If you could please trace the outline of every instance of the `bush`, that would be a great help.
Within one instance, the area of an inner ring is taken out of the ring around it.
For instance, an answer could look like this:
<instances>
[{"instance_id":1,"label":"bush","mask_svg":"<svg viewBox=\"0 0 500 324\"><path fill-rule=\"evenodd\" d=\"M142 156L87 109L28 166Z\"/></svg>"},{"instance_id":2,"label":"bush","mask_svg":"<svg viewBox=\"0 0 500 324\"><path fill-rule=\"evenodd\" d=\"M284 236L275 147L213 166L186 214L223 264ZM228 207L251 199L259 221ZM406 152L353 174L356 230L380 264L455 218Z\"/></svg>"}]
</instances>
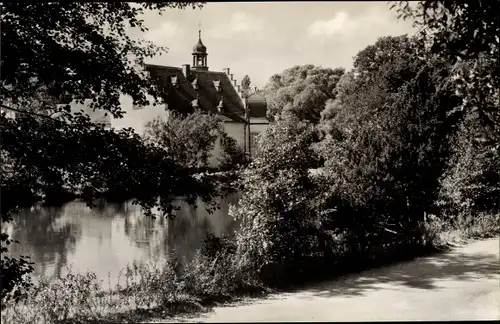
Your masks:
<instances>
[{"instance_id":1,"label":"bush","mask_svg":"<svg viewBox=\"0 0 500 324\"><path fill-rule=\"evenodd\" d=\"M261 140L260 148L249 167L243 172L242 179L243 192L238 206L231 209L230 214L242 223L237 236L237 258L243 267L257 274L267 282L285 279L276 277L286 274L291 276L302 272L306 263L319 257L320 252L318 236L319 218L312 203L315 193L314 183L309 175L309 168L314 167L317 161L310 147L313 137L313 127L300 121L295 117L289 116L280 119L269 127Z\"/></svg>"},{"instance_id":2,"label":"bush","mask_svg":"<svg viewBox=\"0 0 500 324\"><path fill-rule=\"evenodd\" d=\"M500 213L493 214L487 213L477 213L479 214L466 216L462 215L459 219L457 226L460 231L465 238L472 238L476 239L483 238L489 238L497 236L500 234Z\"/></svg>"},{"instance_id":3,"label":"bush","mask_svg":"<svg viewBox=\"0 0 500 324\"><path fill-rule=\"evenodd\" d=\"M223 151L222 156L218 157L219 164L219 168L223 170L235 169L247 166L250 160L250 158L238 144L237 141L225 133L221 133L221 140Z\"/></svg>"},{"instance_id":4,"label":"bush","mask_svg":"<svg viewBox=\"0 0 500 324\"><path fill-rule=\"evenodd\" d=\"M59 279L40 278L36 284L26 289L24 297L18 300L6 300L1 314L2 323L40 323L83 322L102 320L130 319L133 314L144 309L161 311L171 309L180 305L201 307L214 301L228 300L242 294L261 292L266 288L250 273L243 271L234 257L234 247L226 240L211 236L206 246L212 244L212 248L207 248L203 251L199 250L193 260L189 262L176 258L173 253L166 261L159 263L132 263L120 272L117 282L113 287L109 281L109 290L105 289L94 273L88 272L81 274L68 269L67 274ZM230 247L218 249L221 245Z\"/></svg>"}]
</instances>

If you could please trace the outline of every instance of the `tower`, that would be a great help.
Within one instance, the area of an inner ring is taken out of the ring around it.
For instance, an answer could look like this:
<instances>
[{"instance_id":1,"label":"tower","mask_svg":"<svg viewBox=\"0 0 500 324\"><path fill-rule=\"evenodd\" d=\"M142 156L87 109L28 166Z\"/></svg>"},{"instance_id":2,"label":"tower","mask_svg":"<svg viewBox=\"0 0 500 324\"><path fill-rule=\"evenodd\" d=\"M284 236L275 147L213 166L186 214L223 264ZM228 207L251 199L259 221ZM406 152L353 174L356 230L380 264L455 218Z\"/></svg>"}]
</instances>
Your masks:
<instances>
[{"instance_id":1,"label":"tower","mask_svg":"<svg viewBox=\"0 0 500 324\"><path fill-rule=\"evenodd\" d=\"M199 30L199 38L197 43L193 48L193 54L192 52L193 58L193 69L196 70L208 71L207 60L207 54L206 50L207 50L206 46L202 43L201 36L201 30Z\"/></svg>"}]
</instances>

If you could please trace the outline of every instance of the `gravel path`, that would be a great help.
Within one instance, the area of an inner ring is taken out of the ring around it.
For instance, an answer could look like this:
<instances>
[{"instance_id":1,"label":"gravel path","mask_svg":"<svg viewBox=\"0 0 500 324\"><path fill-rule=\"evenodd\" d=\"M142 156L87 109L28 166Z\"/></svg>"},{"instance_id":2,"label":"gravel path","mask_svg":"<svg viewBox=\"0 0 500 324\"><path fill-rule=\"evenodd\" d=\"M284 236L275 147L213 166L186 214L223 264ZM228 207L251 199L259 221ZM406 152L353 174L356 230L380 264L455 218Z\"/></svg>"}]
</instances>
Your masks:
<instances>
[{"instance_id":1,"label":"gravel path","mask_svg":"<svg viewBox=\"0 0 500 324\"><path fill-rule=\"evenodd\" d=\"M207 313L188 317L178 317L167 320L173 322L246 322L273 321L346 321L409 320L500 320L500 268L499 255L500 245L499 238L477 241L456 247L449 252L364 272L340 278L297 292L271 295L267 298L249 300L244 303L218 307Z\"/></svg>"}]
</instances>

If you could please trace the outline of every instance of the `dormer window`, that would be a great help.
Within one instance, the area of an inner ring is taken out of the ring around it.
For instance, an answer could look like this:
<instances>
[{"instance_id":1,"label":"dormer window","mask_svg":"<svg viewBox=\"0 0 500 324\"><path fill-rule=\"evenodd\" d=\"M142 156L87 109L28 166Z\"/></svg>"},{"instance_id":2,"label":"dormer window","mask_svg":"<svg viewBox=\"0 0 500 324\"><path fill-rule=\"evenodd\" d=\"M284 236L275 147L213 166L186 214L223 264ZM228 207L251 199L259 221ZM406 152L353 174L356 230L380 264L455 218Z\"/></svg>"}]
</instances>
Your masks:
<instances>
[{"instance_id":1,"label":"dormer window","mask_svg":"<svg viewBox=\"0 0 500 324\"><path fill-rule=\"evenodd\" d=\"M172 86L173 86L177 88L178 84L178 77L176 76L171 76L171 82Z\"/></svg>"},{"instance_id":2,"label":"dormer window","mask_svg":"<svg viewBox=\"0 0 500 324\"><path fill-rule=\"evenodd\" d=\"M215 81L214 79L213 84L214 82L214 86L216 90L216 91L220 92L221 91L220 86L220 79L219 81Z\"/></svg>"},{"instance_id":3,"label":"dormer window","mask_svg":"<svg viewBox=\"0 0 500 324\"><path fill-rule=\"evenodd\" d=\"M196 79L194 79L193 83L192 81L192 85L194 89L194 90L198 90L199 86L198 88L198 80Z\"/></svg>"}]
</instances>

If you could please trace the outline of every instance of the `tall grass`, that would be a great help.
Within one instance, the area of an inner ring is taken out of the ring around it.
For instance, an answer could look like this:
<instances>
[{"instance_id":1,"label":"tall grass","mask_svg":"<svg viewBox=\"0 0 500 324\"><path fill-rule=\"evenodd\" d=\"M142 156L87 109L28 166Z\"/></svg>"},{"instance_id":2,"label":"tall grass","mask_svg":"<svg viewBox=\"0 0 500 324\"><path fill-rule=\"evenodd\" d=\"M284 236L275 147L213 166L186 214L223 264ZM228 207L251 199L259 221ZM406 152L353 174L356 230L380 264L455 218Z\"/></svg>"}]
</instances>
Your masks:
<instances>
[{"instance_id":1,"label":"tall grass","mask_svg":"<svg viewBox=\"0 0 500 324\"><path fill-rule=\"evenodd\" d=\"M500 213L480 213L476 215L461 216L456 223L455 227L459 230L462 237L467 238L479 239L482 238L489 238L494 237L500 235Z\"/></svg>"},{"instance_id":2,"label":"tall grass","mask_svg":"<svg viewBox=\"0 0 500 324\"><path fill-rule=\"evenodd\" d=\"M156 313L165 316L175 307L184 306L199 309L211 302L227 300L240 295L261 291L265 288L248 272L240 268L234 258L224 253L216 253L215 257L207 257L198 252L194 260L185 263L174 257L161 263L132 263L120 272L116 283L112 284L108 278L107 289L93 272L77 273L70 268L62 278L54 280L42 277L27 293L27 297L17 303L9 301L1 314L2 323L52 323L102 321L126 319L135 313L149 310L152 315Z\"/></svg>"}]
</instances>

